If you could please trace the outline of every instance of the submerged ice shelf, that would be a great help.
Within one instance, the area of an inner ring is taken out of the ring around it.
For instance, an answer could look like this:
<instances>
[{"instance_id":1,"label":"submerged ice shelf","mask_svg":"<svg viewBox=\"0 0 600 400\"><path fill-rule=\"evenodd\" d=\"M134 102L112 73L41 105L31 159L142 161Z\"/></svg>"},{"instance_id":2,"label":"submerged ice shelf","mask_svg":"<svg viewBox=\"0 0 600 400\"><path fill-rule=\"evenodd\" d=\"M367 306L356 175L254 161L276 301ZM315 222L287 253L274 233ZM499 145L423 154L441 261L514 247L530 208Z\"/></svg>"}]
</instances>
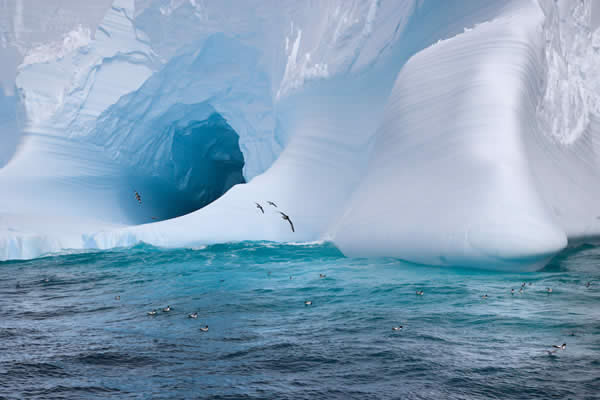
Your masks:
<instances>
[{"instance_id":1,"label":"submerged ice shelf","mask_svg":"<svg viewBox=\"0 0 600 400\"><path fill-rule=\"evenodd\" d=\"M16 81L24 125L20 147L0 171L0 183L7 193L0 198L0 259L26 258L66 248L106 248L132 245L140 241L160 246L180 246L242 240L304 241L331 240L347 255L397 257L416 263L514 270L536 270L572 240L588 239L600 235L600 205L598 139L600 132L600 36L593 1L508 0L420 1L327 1L317 8L293 2L264 3L187 2L116 0L93 35L80 26L61 43L36 47L19 68ZM294 220L295 234L271 206L262 215L253 202L274 201ZM138 189L144 200L140 207L132 196Z\"/></svg>"}]
</instances>

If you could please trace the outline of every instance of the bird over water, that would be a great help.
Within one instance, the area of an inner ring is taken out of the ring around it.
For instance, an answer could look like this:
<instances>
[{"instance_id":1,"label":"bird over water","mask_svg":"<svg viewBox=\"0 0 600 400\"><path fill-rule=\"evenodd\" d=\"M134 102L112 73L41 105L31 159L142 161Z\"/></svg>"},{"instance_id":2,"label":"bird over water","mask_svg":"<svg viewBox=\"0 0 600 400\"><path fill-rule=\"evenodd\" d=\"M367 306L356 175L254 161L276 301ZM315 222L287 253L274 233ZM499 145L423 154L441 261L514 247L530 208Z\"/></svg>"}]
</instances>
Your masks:
<instances>
[{"instance_id":1,"label":"bird over water","mask_svg":"<svg viewBox=\"0 0 600 400\"><path fill-rule=\"evenodd\" d=\"M289 216L282 212L279 213L282 215L282 220L287 220L289 222L292 232L296 232L295 231L293 223L289 217Z\"/></svg>"}]
</instances>

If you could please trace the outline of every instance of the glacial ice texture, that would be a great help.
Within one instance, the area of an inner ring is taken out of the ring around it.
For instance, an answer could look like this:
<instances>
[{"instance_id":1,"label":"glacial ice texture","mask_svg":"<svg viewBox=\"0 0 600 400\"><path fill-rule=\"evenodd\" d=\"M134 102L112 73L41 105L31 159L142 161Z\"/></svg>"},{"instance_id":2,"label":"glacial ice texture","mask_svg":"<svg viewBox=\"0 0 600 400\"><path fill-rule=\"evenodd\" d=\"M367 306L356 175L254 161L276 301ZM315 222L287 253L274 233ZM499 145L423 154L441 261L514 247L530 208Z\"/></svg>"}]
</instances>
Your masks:
<instances>
[{"instance_id":1,"label":"glacial ice texture","mask_svg":"<svg viewBox=\"0 0 600 400\"><path fill-rule=\"evenodd\" d=\"M600 6L592 0L333 0L316 3L288 1L117 0L88 12L72 6L67 14L55 17L56 32L44 40L26 28L28 18L41 19L32 3L24 0L3 10L1 56L10 55L15 73L0 71L5 94L0 99L0 188L0 259L27 258L67 248L106 248L132 245L140 241L160 246L189 246L236 240L306 241L331 240L348 256L393 256L417 263L524 271L538 268L571 242L594 239L600 232L598 136L600 132ZM266 201L272 200L293 219L295 232ZM135 201L133 191L142 193L142 206ZM255 207L255 201L264 204L265 215Z\"/></svg>"}]
</instances>

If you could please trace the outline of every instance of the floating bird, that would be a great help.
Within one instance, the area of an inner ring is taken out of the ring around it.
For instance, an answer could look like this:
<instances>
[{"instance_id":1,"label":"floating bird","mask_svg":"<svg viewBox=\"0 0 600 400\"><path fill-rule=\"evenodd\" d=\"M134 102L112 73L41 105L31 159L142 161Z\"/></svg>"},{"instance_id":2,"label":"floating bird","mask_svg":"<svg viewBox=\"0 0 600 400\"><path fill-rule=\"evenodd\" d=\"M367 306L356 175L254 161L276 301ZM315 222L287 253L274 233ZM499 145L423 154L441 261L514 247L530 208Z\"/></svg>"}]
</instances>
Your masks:
<instances>
[{"instance_id":1,"label":"floating bird","mask_svg":"<svg viewBox=\"0 0 600 400\"><path fill-rule=\"evenodd\" d=\"M220 280L221 284L222 283L226 281L223 279Z\"/></svg>"},{"instance_id":2,"label":"floating bird","mask_svg":"<svg viewBox=\"0 0 600 400\"><path fill-rule=\"evenodd\" d=\"M532 282L529 282L528 285L531 286L532 284Z\"/></svg>"},{"instance_id":3,"label":"floating bird","mask_svg":"<svg viewBox=\"0 0 600 400\"><path fill-rule=\"evenodd\" d=\"M512 288L511 291L511 295L515 296L514 295L515 291L514 292L514 288Z\"/></svg>"},{"instance_id":4,"label":"floating bird","mask_svg":"<svg viewBox=\"0 0 600 400\"><path fill-rule=\"evenodd\" d=\"M274 202L270 201L267 201L268 204L276 208L277 208L277 206Z\"/></svg>"},{"instance_id":5,"label":"floating bird","mask_svg":"<svg viewBox=\"0 0 600 400\"><path fill-rule=\"evenodd\" d=\"M146 313L150 316L155 316L157 313L157 311L155 310L153 310Z\"/></svg>"},{"instance_id":6,"label":"floating bird","mask_svg":"<svg viewBox=\"0 0 600 400\"><path fill-rule=\"evenodd\" d=\"M282 215L282 219L288 221L291 227L292 232L295 232L294 226L289 216L282 212L279 213Z\"/></svg>"},{"instance_id":7,"label":"floating bird","mask_svg":"<svg viewBox=\"0 0 600 400\"><path fill-rule=\"evenodd\" d=\"M523 293L523 289L522 286L519 290L519 294L522 294Z\"/></svg>"},{"instance_id":8,"label":"floating bird","mask_svg":"<svg viewBox=\"0 0 600 400\"><path fill-rule=\"evenodd\" d=\"M173 309L169 306L168 305L165 309L164 307L162 311L165 312L169 312Z\"/></svg>"},{"instance_id":9,"label":"floating bird","mask_svg":"<svg viewBox=\"0 0 600 400\"><path fill-rule=\"evenodd\" d=\"M200 331L204 332L208 332L208 325L204 326L206 327L202 327L201 326Z\"/></svg>"},{"instance_id":10,"label":"floating bird","mask_svg":"<svg viewBox=\"0 0 600 400\"><path fill-rule=\"evenodd\" d=\"M137 200L140 205L142 204L142 200L140 194L136 191L134 191L136 200Z\"/></svg>"},{"instance_id":11,"label":"floating bird","mask_svg":"<svg viewBox=\"0 0 600 400\"><path fill-rule=\"evenodd\" d=\"M588 288L591 286L591 282L588 281L585 286Z\"/></svg>"},{"instance_id":12,"label":"floating bird","mask_svg":"<svg viewBox=\"0 0 600 400\"><path fill-rule=\"evenodd\" d=\"M120 296L115 296L115 300L120 300Z\"/></svg>"},{"instance_id":13,"label":"floating bird","mask_svg":"<svg viewBox=\"0 0 600 400\"><path fill-rule=\"evenodd\" d=\"M548 294L552 293L553 289L552 291L552 288L546 288L546 290Z\"/></svg>"},{"instance_id":14,"label":"floating bird","mask_svg":"<svg viewBox=\"0 0 600 400\"><path fill-rule=\"evenodd\" d=\"M324 274L319 274L319 277L322 278L326 278L326 275Z\"/></svg>"},{"instance_id":15,"label":"floating bird","mask_svg":"<svg viewBox=\"0 0 600 400\"><path fill-rule=\"evenodd\" d=\"M48 283L46 282L49 282L49 278L46 278L45 277L44 282Z\"/></svg>"},{"instance_id":16,"label":"floating bird","mask_svg":"<svg viewBox=\"0 0 600 400\"><path fill-rule=\"evenodd\" d=\"M424 291L423 290L419 291L417 289L416 294L417 295L422 296L424 295Z\"/></svg>"},{"instance_id":17,"label":"floating bird","mask_svg":"<svg viewBox=\"0 0 600 400\"><path fill-rule=\"evenodd\" d=\"M264 210L262 206L259 203L255 202L256 206L256 208L258 208L264 215Z\"/></svg>"},{"instance_id":18,"label":"floating bird","mask_svg":"<svg viewBox=\"0 0 600 400\"><path fill-rule=\"evenodd\" d=\"M198 314L199 313L195 312L190 314L189 313L188 318L196 319L198 318Z\"/></svg>"},{"instance_id":19,"label":"floating bird","mask_svg":"<svg viewBox=\"0 0 600 400\"><path fill-rule=\"evenodd\" d=\"M308 300L303 303L307 306L308 306L312 305L312 301Z\"/></svg>"},{"instance_id":20,"label":"floating bird","mask_svg":"<svg viewBox=\"0 0 600 400\"><path fill-rule=\"evenodd\" d=\"M395 326L397 327L392 327L392 330L395 331L399 331L403 329L403 326Z\"/></svg>"},{"instance_id":21,"label":"floating bird","mask_svg":"<svg viewBox=\"0 0 600 400\"><path fill-rule=\"evenodd\" d=\"M481 295L482 299L487 299L488 297L487 293L486 295L485 293L482 297Z\"/></svg>"},{"instance_id":22,"label":"floating bird","mask_svg":"<svg viewBox=\"0 0 600 400\"><path fill-rule=\"evenodd\" d=\"M526 282L523 282L521 286L521 287L525 287L526 286Z\"/></svg>"}]
</instances>

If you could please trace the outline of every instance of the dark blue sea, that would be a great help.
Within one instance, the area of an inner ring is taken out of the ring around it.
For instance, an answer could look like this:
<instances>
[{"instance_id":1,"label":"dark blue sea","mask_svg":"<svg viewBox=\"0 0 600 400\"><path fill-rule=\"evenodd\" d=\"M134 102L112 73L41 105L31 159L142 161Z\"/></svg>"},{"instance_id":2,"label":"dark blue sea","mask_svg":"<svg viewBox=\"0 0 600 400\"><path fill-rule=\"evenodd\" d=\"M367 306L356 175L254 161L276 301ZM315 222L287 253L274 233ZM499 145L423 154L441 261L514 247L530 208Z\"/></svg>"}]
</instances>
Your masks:
<instances>
[{"instance_id":1,"label":"dark blue sea","mask_svg":"<svg viewBox=\"0 0 600 400\"><path fill-rule=\"evenodd\" d=\"M109 251L76 253L0 263L0 399L575 399L600 399L600 247L584 246L565 251L540 272L520 274L416 266L393 259L370 260L346 258L329 243L299 245L251 242L208 246L196 249L160 249L145 245ZM549 355L552 345L564 343L568 346ZM170 304L172 312L159 311ZM159 308L155 317L146 313ZM198 319L187 317L197 311ZM524 293L517 292L525 281ZM402 324L401 332L391 329ZM199 330L208 324L208 333Z\"/></svg>"}]
</instances>

